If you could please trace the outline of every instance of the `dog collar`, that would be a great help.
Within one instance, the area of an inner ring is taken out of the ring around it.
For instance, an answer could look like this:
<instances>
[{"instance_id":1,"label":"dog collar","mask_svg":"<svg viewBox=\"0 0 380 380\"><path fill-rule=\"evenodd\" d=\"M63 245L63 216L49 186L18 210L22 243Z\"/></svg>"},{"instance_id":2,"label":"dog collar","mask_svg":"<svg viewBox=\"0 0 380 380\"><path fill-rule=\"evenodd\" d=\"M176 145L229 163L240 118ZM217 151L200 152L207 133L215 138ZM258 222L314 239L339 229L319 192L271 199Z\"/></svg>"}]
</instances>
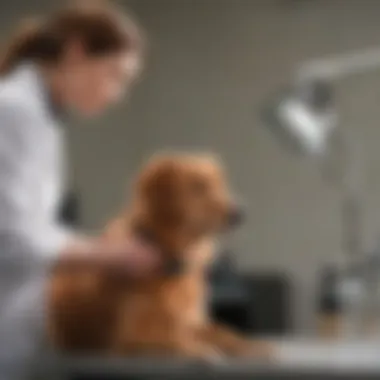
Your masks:
<instances>
[{"instance_id":1,"label":"dog collar","mask_svg":"<svg viewBox=\"0 0 380 380\"><path fill-rule=\"evenodd\" d=\"M187 270L187 266L184 260L180 258L181 254L164 250L160 247L152 231L146 228L140 227L136 228L136 233L139 239L151 245L156 248L160 255L165 258L163 265L163 274L166 276L176 276L184 274Z\"/></svg>"}]
</instances>

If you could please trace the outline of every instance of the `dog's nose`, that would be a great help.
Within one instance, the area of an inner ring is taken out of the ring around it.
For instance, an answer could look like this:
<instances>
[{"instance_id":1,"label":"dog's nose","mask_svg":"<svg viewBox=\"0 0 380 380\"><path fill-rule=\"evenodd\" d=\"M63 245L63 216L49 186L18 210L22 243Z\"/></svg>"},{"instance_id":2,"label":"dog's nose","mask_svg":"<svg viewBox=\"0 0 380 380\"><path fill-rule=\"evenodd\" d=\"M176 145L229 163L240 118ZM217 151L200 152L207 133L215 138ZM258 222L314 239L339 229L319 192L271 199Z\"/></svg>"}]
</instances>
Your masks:
<instances>
[{"instance_id":1,"label":"dog's nose","mask_svg":"<svg viewBox=\"0 0 380 380\"><path fill-rule=\"evenodd\" d=\"M227 222L229 227L237 227L239 226L245 221L246 217L246 213L244 208L240 205L235 205L230 208L230 209L228 213L228 220Z\"/></svg>"}]
</instances>

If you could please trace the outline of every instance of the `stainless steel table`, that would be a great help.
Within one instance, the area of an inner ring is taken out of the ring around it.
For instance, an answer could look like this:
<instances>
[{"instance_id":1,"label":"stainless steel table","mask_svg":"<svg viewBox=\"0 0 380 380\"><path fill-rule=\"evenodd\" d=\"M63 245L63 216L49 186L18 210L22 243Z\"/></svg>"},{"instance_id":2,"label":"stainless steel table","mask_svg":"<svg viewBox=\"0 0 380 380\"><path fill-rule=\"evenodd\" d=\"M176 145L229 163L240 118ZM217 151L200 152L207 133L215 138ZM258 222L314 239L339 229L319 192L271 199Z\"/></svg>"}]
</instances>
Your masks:
<instances>
[{"instance_id":1,"label":"stainless steel table","mask_svg":"<svg viewBox=\"0 0 380 380\"><path fill-rule=\"evenodd\" d=\"M313 341L285 341L277 343L277 359L270 363L261 363L248 360L241 360L227 361L216 364L205 364L169 359L163 360L114 358L110 359L98 358L60 358L53 364L64 378L97 379L117 380L122 379L174 379L189 380L212 379L286 379L355 379L359 380L372 379L380 379L380 343L350 342L336 344Z\"/></svg>"}]
</instances>

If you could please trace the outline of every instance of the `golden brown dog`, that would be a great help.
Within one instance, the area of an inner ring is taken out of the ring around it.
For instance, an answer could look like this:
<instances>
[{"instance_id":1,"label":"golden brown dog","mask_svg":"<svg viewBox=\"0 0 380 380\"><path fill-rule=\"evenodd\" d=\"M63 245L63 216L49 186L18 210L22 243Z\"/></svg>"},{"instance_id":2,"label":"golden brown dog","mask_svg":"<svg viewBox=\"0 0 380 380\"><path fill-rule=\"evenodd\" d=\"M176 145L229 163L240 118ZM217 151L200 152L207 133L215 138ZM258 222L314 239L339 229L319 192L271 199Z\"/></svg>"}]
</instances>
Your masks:
<instances>
[{"instance_id":1,"label":"golden brown dog","mask_svg":"<svg viewBox=\"0 0 380 380\"><path fill-rule=\"evenodd\" d=\"M53 340L59 348L71 351L96 351L120 355L175 355L209 360L217 356L270 356L271 348L265 343L247 340L210 320L207 311L207 270L213 259L217 237L237 221L238 210L230 194L222 168L218 161L210 156L176 154L154 158L145 168L137 180L131 205L116 219L107 226L104 237L108 239L125 239L129 236L139 236L154 245L163 262L162 268L148 278L127 281L123 276L105 274L102 270L87 269L66 270L58 268L53 278L51 290L51 328Z\"/></svg>"}]
</instances>

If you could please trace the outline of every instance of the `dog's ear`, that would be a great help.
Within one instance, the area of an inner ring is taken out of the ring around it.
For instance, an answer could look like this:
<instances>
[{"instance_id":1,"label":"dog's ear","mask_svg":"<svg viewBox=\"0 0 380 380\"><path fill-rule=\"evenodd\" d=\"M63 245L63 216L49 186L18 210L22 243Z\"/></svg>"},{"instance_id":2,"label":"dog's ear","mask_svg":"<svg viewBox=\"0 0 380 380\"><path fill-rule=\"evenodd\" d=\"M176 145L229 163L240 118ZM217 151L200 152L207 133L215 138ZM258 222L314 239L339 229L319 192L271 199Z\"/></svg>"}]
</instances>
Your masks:
<instances>
[{"instance_id":1,"label":"dog's ear","mask_svg":"<svg viewBox=\"0 0 380 380\"><path fill-rule=\"evenodd\" d=\"M175 195L178 180L179 172L178 164L175 161L167 159L163 159L152 162L152 164L147 167L139 181L139 193L148 201L160 198L160 200L169 196Z\"/></svg>"},{"instance_id":2,"label":"dog's ear","mask_svg":"<svg viewBox=\"0 0 380 380\"><path fill-rule=\"evenodd\" d=\"M181 214L178 201L180 190L181 174L181 170L178 163L174 159L164 158L155 161L151 166L150 165L139 182L139 187L138 191L147 207L147 212L156 220L165 224L172 224L179 223L181 218Z\"/></svg>"}]
</instances>

